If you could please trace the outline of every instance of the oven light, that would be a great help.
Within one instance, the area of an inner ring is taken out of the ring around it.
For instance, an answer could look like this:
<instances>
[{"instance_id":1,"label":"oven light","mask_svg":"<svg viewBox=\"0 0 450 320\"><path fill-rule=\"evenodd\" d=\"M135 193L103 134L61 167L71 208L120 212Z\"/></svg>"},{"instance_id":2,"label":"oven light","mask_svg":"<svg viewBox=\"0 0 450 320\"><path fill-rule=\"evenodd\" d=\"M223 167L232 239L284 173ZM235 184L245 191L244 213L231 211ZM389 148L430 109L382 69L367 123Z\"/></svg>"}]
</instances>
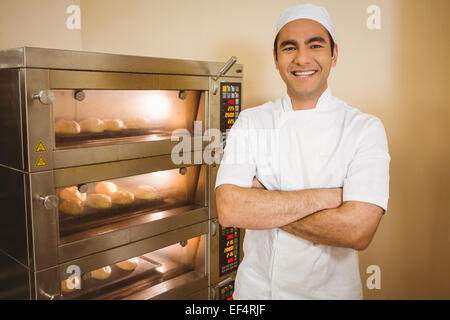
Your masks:
<instances>
[{"instance_id":1,"label":"oven light","mask_svg":"<svg viewBox=\"0 0 450 320\"><path fill-rule=\"evenodd\" d=\"M154 179L157 184L157 185L162 186L166 185L172 182L173 180L176 176L175 175L170 173L171 172L163 171L158 171L156 172L149 173Z\"/></svg>"},{"instance_id":2,"label":"oven light","mask_svg":"<svg viewBox=\"0 0 450 320\"><path fill-rule=\"evenodd\" d=\"M156 212L152 214L152 219L154 220L158 220L164 217L164 216L163 212Z\"/></svg>"},{"instance_id":3,"label":"oven light","mask_svg":"<svg viewBox=\"0 0 450 320\"><path fill-rule=\"evenodd\" d=\"M152 172L151 174L158 177L164 176L168 173L166 173L163 171L154 171L156 172Z\"/></svg>"},{"instance_id":4,"label":"oven light","mask_svg":"<svg viewBox=\"0 0 450 320\"><path fill-rule=\"evenodd\" d=\"M164 265L160 266L156 268L157 271L162 273L166 271L166 269Z\"/></svg>"},{"instance_id":5,"label":"oven light","mask_svg":"<svg viewBox=\"0 0 450 320\"><path fill-rule=\"evenodd\" d=\"M145 106L145 116L156 121L167 120L170 116L171 111L170 108L170 103L168 98L165 94L158 92L146 92L142 97L142 105Z\"/></svg>"}]
</instances>

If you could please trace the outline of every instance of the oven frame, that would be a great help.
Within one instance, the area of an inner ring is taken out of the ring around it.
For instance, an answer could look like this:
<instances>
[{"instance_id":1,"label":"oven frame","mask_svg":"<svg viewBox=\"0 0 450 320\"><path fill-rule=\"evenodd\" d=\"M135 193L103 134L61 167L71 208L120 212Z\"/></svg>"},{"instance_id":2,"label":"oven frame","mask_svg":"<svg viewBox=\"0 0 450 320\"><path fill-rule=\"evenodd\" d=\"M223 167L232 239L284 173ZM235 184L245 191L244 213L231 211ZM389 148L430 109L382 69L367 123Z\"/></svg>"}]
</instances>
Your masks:
<instances>
[{"instance_id":1,"label":"oven frame","mask_svg":"<svg viewBox=\"0 0 450 320\"><path fill-rule=\"evenodd\" d=\"M26 233L27 251L16 257L15 253L0 249L3 254L12 258L20 267L28 269L29 287L29 299L52 299L61 297L60 281L68 265L75 264L89 268L99 267L148 252L148 248L160 249L166 243L175 243L196 235L206 234L205 277L198 280L192 290L177 289L176 285L164 295L154 297L150 292L146 295L153 298L177 298L181 292L199 298L214 298L218 284L233 279L235 272L219 277L219 240L217 214L214 197L214 188L218 165L206 165L205 189L206 206L157 220L151 221L71 243L59 244L59 222L57 209L45 209L41 197L55 194L56 188L183 167L188 165L183 164L177 165L170 160L171 149L179 142L168 139L86 147L56 149L53 125L53 106L43 104L33 97L41 91L62 89L81 90L198 90L202 92L204 107L204 130L211 128L220 129L220 96L213 93L214 77L224 64L218 63L197 61L141 57L35 48L20 48L0 52L0 79L10 79L17 82L17 92L8 97L10 105L18 107L11 110L16 121L0 131L1 136L14 131L20 135L20 143L12 144L10 152L0 155L0 170L9 170L22 177L24 185L24 221L22 226ZM194 137L190 149L184 151L191 153L193 159L200 157L209 143L200 137ZM235 65L219 82L242 82L242 65ZM45 159L46 166L35 166L41 156ZM242 261L242 244L244 233L241 229L240 257ZM36 147L42 143L45 147L45 151L36 152ZM9 116L0 110L0 120ZM220 161L220 154L216 152L216 162ZM145 293L138 297L145 298Z\"/></svg>"}]
</instances>

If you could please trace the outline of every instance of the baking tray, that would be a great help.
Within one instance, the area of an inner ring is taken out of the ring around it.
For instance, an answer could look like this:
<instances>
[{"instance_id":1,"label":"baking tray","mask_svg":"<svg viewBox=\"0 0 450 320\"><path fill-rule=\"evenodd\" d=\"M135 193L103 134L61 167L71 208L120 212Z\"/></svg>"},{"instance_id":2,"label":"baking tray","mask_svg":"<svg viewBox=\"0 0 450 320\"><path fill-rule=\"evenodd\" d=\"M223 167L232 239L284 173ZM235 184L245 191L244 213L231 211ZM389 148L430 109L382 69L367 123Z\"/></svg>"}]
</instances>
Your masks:
<instances>
[{"instance_id":1,"label":"baking tray","mask_svg":"<svg viewBox=\"0 0 450 320\"><path fill-rule=\"evenodd\" d=\"M118 140L132 138L138 138L144 136L170 136L172 132L171 131L150 129L124 129L119 131L106 131L99 133L88 133L84 132L77 134L68 135L62 134L55 134L55 143L57 148L77 145L84 144L91 144L100 143L109 140L113 141Z\"/></svg>"},{"instance_id":2,"label":"baking tray","mask_svg":"<svg viewBox=\"0 0 450 320\"><path fill-rule=\"evenodd\" d=\"M133 203L129 205L121 205L113 204L111 208L105 209L95 209L85 205L82 212L77 215L68 214L61 210L59 210L59 214L60 236L62 237L82 231L100 226L125 220L143 214L147 214L166 210L186 205L191 203L185 200L181 200L168 197L161 197L161 198L150 200L135 199Z\"/></svg>"},{"instance_id":3,"label":"baking tray","mask_svg":"<svg viewBox=\"0 0 450 320\"><path fill-rule=\"evenodd\" d=\"M163 275L156 269L162 264L144 255L136 258L140 261L138 267L132 271L126 271L121 269L114 264L110 266L111 270L111 274L109 278L102 280L95 279L90 276L90 271L82 275L81 284L81 289L70 292L62 292L64 299L91 299L97 296L99 296L107 292L119 291L121 288L126 287L148 278L159 278Z\"/></svg>"}]
</instances>

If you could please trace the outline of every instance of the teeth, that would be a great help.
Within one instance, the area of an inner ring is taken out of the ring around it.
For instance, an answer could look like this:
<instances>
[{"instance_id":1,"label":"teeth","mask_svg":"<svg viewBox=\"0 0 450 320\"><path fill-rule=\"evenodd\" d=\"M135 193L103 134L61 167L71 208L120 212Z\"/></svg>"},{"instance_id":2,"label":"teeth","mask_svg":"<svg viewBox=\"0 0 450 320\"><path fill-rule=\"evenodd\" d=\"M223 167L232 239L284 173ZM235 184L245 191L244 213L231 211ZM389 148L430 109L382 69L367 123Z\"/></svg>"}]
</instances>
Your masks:
<instances>
[{"instance_id":1,"label":"teeth","mask_svg":"<svg viewBox=\"0 0 450 320\"><path fill-rule=\"evenodd\" d=\"M308 71L306 72L294 72L294 75L299 76L306 76L314 74L317 71Z\"/></svg>"}]
</instances>

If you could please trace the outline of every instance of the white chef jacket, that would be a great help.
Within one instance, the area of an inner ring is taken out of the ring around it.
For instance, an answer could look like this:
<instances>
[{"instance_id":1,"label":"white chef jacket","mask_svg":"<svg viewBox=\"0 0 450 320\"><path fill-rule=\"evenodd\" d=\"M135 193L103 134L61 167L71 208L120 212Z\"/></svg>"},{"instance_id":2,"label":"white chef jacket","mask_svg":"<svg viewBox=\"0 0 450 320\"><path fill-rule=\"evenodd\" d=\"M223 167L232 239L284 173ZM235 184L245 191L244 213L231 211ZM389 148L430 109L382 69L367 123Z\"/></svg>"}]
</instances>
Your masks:
<instances>
[{"instance_id":1,"label":"white chef jacket","mask_svg":"<svg viewBox=\"0 0 450 320\"><path fill-rule=\"evenodd\" d=\"M242 111L228 136L225 151L216 180L216 188L223 184L232 184L242 187L251 187L254 176L269 190L281 190L285 191L318 188L343 187L343 201L360 201L375 204L387 211L389 184L389 165L390 159L384 126L378 118L361 112L333 96L329 88L320 97L315 109L293 111L289 96ZM316 244L286 232L278 228L262 230L246 230L243 246L244 258L238 269L235 284L234 299L362 299L362 291L357 250Z\"/></svg>"}]
</instances>

